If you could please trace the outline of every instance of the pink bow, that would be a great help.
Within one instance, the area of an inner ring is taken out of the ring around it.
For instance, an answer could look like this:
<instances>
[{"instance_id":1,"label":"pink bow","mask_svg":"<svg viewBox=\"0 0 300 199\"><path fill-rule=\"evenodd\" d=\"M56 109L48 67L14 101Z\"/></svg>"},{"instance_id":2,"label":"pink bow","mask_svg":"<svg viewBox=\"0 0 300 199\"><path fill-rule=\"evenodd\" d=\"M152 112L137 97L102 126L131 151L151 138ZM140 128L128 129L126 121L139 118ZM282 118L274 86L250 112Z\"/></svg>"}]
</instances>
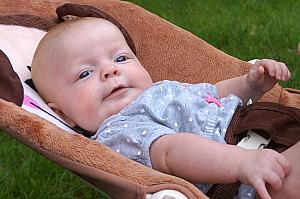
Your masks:
<instances>
[{"instance_id":1,"label":"pink bow","mask_svg":"<svg viewBox=\"0 0 300 199\"><path fill-rule=\"evenodd\" d=\"M204 99L209 103L213 103L217 105L218 106L222 106L221 102L217 99L215 98L210 95L206 96Z\"/></svg>"}]
</instances>

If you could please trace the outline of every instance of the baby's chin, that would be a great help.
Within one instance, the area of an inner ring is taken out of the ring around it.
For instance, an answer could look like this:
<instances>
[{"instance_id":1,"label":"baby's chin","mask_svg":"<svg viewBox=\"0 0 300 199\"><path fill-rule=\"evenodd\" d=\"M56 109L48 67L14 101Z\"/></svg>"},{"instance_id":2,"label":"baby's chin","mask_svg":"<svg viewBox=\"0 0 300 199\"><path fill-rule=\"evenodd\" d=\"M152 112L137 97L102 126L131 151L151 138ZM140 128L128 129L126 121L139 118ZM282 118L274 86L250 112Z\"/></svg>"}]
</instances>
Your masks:
<instances>
[{"instance_id":1,"label":"baby's chin","mask_svg":"<svg viewBox=\"0 0 300 199\"><path fill-rule=\"evenodd\" d=\"M117 114L118 113L132 103L136 100L136 99L142 92L137 91L133 91L129 93L131 94L127 96L122 99L113 106L115 106L114 109L115 109L114 114Z\"/></svg>"},{"instance_id":2,"label":"baby's chin","mask_svg":"<svg viewBox=\"0 0 300 199\"><path fill-rule=\"evenodd\" d=\"M125 108L133 102L138 97L141 92L133 92L129 95L115 102L110 101L109 103L102 103L101 106L101 110L99 110L99 114L101 114L97 121L94 120L95 124L91 126L89 127L91 128L84 128L77 126L80 128L85 131L90 132L92 135L96 133L98 129L102 124L105 120L114 115L116 115ZM90 119L94 119L96 118L92 118ZM88 120L91 121L93 120Z\"/></svg>"}]
</instances>

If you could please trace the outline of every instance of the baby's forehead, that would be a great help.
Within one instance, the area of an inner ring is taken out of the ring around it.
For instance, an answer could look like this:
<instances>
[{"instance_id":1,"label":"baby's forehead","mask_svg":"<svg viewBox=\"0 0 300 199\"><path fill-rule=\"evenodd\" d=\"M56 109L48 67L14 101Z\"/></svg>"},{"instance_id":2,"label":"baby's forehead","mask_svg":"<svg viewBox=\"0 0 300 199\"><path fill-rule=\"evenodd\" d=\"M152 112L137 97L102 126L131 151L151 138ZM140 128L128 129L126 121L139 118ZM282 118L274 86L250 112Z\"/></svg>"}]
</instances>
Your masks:
<instances>
[{"instance_id":1,"label":"baby's forehead","mask_svg":"<svg viewBox=\"0 0 300 199\"><path fill-rule=\"evenodd\" d=\"M88 43L84 43L85 39L89 38L93 35L95 35L94 37L98 39L103 40L105 32L108 38L114 38L118 40L122 37L125 40L122 33L117 26L106 20L98 18L82 18L72 21L68 22L64 22L51 29L42 40L39 46L39 56L44 57L39 60L47 63L52 62L56 62L56 60L52 60L53 58L58 59L58 58L63 59L63 54L72 52L77 49L84 49L85 44L88 45ZM92 31L96 31L95 34L92 35ZM112 30L115 34L110 34Z\"/></svg>"},{"instance_id":2,"label":"baby's forehead","mask_svg":"<svg viewBox=\"0 0 300 199\"><path fill-rule=\"evenodd\" d=\"M125 36L123 34L117 26L110 22L104 19L88 17L89 18L82 18L70 21L71 22L64 22L61 24L59 24L48 32L44 39L46 43L50 44L51 45L49 46L54 45L54 47L62 42L66 42L70 41L73 42L73 40L78 38L83 39L87 36L93 33L99 33L99 37L104 34L108 32L113 33L113 35L110 35L111 37L114 35L123 36L121 37Z\"/></svg>"}]
</instances>

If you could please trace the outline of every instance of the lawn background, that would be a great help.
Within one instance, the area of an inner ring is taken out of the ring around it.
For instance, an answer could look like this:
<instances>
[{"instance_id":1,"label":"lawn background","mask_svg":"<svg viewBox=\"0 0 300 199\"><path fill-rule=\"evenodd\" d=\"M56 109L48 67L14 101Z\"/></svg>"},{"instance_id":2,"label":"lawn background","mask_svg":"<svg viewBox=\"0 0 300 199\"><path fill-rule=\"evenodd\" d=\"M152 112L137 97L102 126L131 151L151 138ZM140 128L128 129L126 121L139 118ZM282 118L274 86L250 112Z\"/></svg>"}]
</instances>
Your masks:
<instances>
[{"instance_id":1,"label":"lawn background","mask_svg":"<svg viewBox=\"0 0 300 199\"><path fill-rule=\"evenodd\" d=\"M300 1L294 0L247 0L243 1L217 0L132 0L132 1L152 12L181 27L197 35L214 46L231 55L243 60L250 60L254 58L272 58L286 63L289 67L292 73L292 80L287 83L280 83L285 87L291 87L300 89L300 58L296 53L297 44L300 40ZM54 198L106 198L105 196L84 183L81 179L37 154L18 142L3 133L0 133L0 198Z\"/></svg>"}]
</instances>

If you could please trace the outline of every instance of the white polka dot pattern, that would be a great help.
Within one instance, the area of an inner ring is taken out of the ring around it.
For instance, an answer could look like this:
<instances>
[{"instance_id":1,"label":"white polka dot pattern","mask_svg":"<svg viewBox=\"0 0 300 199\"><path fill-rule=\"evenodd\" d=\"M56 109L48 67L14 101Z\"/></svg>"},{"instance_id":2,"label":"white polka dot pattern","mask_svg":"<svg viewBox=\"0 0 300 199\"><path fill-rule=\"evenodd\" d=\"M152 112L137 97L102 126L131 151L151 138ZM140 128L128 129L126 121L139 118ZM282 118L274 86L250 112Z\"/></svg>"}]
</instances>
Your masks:
<instances>
[{"instance_id":1,"label":"white polka dot pattern","mask_svg":"<svg viewBox=\"0 0 300 199\"><path fill-rule=\"evenodd\" d=\"M231 96L221 99L218 98L215 86L206 83L191 85L193 84L182 84L178 82L170 81L163 81L156 84L152 87L148 89L133 102L123 110L117 114L107 119L101 126L97 132L92 138L110 147L117 152L122 154L131 159L150 167L152 166L149 154L151 144L156 140L165 135L183 132L189 132L220 142L224 142L224 137L230 121L237 106L241 104L240 99L235 96ZM208 95L220 101L221 107L213 103L208 103L205 99Z\"/></svg>"}]
</instances>

